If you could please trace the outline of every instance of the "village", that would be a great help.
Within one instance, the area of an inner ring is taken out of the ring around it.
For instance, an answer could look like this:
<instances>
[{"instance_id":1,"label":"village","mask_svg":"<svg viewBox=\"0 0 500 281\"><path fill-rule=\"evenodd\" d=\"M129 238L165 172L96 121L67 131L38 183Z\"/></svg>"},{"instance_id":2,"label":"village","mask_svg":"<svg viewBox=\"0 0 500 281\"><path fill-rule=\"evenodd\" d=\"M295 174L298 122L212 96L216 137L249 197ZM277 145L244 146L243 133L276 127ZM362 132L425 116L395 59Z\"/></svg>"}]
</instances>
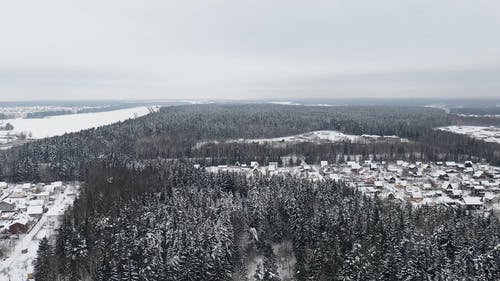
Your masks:
<instances>
[{"instance_id":1,"label":"village","mask_svg":"<svg viewBox=\"0 0 500 281\"><path fill-rule=\"evenodd\" d=\"M49 239L53 238L62 221L65 210L74 202L79 190L79 183L64 183L60 181L48 184L40 183L27 183L17 184L0 182L0 247L2 255L0 262L0 280L28 280L32 278L33 267L32 263L36 255L39 241L45 237Z\"/></svg>"},{"instance_id":2,"label":"village","mask_svg":"<svg viewBox=\"0 0 500 281\"><path fill-rule=\"evenodd\" d=\"M427 204L432 205L442 204L452 207L464 206L468 210L479 213L485 213L490 210L500 214L500 168L486 164L473 163L469 161L458 163L452 161L431 163L399 161L392 162L364 160L332 164L322 160L319 165L310 165L303 161L300 166L280 166L278 162L269 162L267 166L262 166L257 162L242 164L238 162L233 165L220 165L216 167L207 167L207 170L214 172L223 171L232 171L245 173L249 176L271 176L288 175L315 180L330 179L343 182L369 196L377 196L403 202L409 202L416 206ZM281 163L289 163L286 159L282 159Z\"/></svg>"}]
</instances>

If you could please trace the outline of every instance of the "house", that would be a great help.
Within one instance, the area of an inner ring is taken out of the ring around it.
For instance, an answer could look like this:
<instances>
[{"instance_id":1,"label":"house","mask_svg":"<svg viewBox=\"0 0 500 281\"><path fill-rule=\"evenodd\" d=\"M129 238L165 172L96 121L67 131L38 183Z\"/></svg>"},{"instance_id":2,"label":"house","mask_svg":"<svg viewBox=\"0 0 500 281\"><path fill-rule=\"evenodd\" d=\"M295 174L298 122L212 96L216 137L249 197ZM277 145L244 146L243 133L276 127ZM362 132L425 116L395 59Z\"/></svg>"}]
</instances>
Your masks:
<instances>
[{"instance_id":1,"label":"house","mask_svg":"<svg viewBox=\"0 0 500 281\"><path fill-rule=\"evenodd\" d=\"M38 218L42 216L44 209L43 211L43 206L28 206L27 210L27 214L32 217Z\"/></svg>"},{"instance_id":2,"label":"house","mask_svg":"<svg viewBox=\"0 0 500 281\"><path fill-rule=\"evenodd\" d=\"M485 195L485 187L483 186L474 186L472 192L472 194L477 196L482 197Z\"/></svg>"},{"instance_id":3,"label":"house","mask_svg":"<svg viewBox=\"0 0 500 281\"><path fill-rule=\"evenodd\" d=\"M406 187L408 184L409 183L405 180L401 180L403 181L397 181L395 185L395 187L402 188Z\"/></svg>"},{"instance_id":4,"label":"house","mask_svg":"<svg viewBox=\"0 0 500 281\"><path fill-rule=\"evenodd\" d=\"M385 197L386 199L391 200L395 200L396 198L395 194L391 192L389 192Z\"/></svg>"},{"instance_id":5,"label":"house","mask_svg":"<svg viewBox=\"0 0 500 281\"><path fill-rule=\"evenodd\" d=\"M199 169L200 168L200 164L195 164L192 166L196 169Z\"/></svg>"},{"instance_id":6,"label":"house","mask_svg":"<svg viewBox=\"0 0 500 281\"><path fill-rule=\"evenodd\" d=\"M28 202L28 205L31 206L42 206L42 208L45 204L46 202L45 200L41 200L39 199L37 200L32 200Z\"/></svg>"},{"instance_id":7,"label":"house","mask_svg":"<svg viewBox=\"0 0 500 281\"><path fill-rule=\"evenodd\" d=\"M473 163L470 161L465 161L465 164L464 164L466 168L472 168L473 167Z\"/></svg>"},{"instance_id":8,"label":"house","mask_svg":"<svg viewBox=\"0 0 500 281\"><path fill-rule=\"evenodd\" d=\"M432 189L432 185L429 183L424 183L422 187L424 188L422 189L428 190Z\"/></svg>"},{"instance_id":9,"label":"house","mask_svg":"<svg viewBox=\"0 0 500 281\"><path fill-rule=\"evenodd\" d=\"M463 202L467 209L472 210L480 209L482 207L483 203L481 200L481 197L472 197L468 196L462 198L462 202Z\"/></svg>"},{"instance_id":10,"label":"house","mask_svg":"<svg viewBox=\"0 0 500 281\"><path fill-rule=\"evenodd\" d=\"M312 170L311 166L306 163L307 162L302 162L300 166L301 171L310 171Z\"/></svg>"},{"instance_id":11,"label":"house","mask_svg":"<svg viewBox=\"0 0 500 281\"><path fill-rule=\"evenodd\" d=\"M320 161L320 166L323 168L327 166L328 166L328 161Z\"/></svg>"},{"instance_id":12,"label":"house","mask_svg":"<svg viewBox=\"0 0 500 281\"><path fill-rule=\"evenodd\" d=\"M411 200L417 202L421 202L423 200L423 196L421 192L419 191L416 191L412 192L412 193L410 197Z\"/></svg>"},{"instance_id":13,"label":"house","mask_svg":"<svg viewBox=\"0 0 500 281\"><path fill-rule=\"evenodd\" d=\"M371 163L370 166L370 170L374 171L378 169L378 165L375 163Z\"/></svg>"},{"instance_id":14,"label":"house","mask_svg":"<svg viewBox=\"0 0 500 281\"><path fill-rule=\"evenodd\" d=\"M500 203L500 196L494 194L488 193L489 194L485 194L484 198L484 202L490 204L496 204Z\"/></svg>"},{"instance_id":15,"label":"house","mask_svg":"<svg viewBox=\"0 0 500 281\"><path fill-rule=\"evenodd\" d=\"M5 182L0 182L0 189L4 189L8 187L8 184Z\"/></svg>"},{"instance_id":16,"label":"house","mask_svg":"<svg viewBox=\"0 0 500 281\"><path fill-rule=\"evenodd\" d=\"M456 162L452 161L446 161L445 164L445 166L450 167L457 167L457 166Z\"/></svg>"},{"instance_id":17,"label":"house","mask_svg":"<svg viewBox=\"0 0 500 281\"><path fill-rule=\"evenodd\" d=\"M223 171L227 171L228 167L228 165L218 165L218 169Z\"/></svg>"},{"instance_id":18,"label":"house","mask_svg":"<svg viewBox=\"0 0 500 281\"><path fill-rule=\"evenodd\" d=\"M473 178L478 179L483 178L484 176L484 172L482 171L477 171L473 174Z\"/></svg>"},{"instance_id":19,"label":"house","mask_svg":"<svg viewBox=\"0 0 500 281\"><path fill-rule=\"evenodd\" d=\"M45 191L46 192L41 192L35 195L38 200L42 200L46 202L49 200L50 196L49 192Z\"/></svg>"},{"instance_id":20,"label":"house","mask_svg":"<svg viewBox=\"0 0 500 281\"><path fill-rule=\"evenodd\" d=\"M363 167L356 162L352 161L347 164L350 166L350 167L352 171L357 172Z\"/></svg>"},{"instance_id":21,"label":"house","mask_svg":"<svg viewBox=\"0 0 500 281\"><path fill-rule=\"evenodd\" d=\"M235 167L241 167L241 165L239 161L236 161L234 164Z\"/></svg>"},{"instance_id":22,"label":"house","mask_svg":"<svg viewBox=\"0 0 500 281\"><path fill-rule=\"evenodd\" d=\"M462 198L463 194L463 191L461 190L454 189L452 190L448 193L450 198L454 199L458 199Z\"/></svg>"},{"instance_id":23,"label":"house","mask_svg":"<svg viewBox=\"0 0 500 281\"><path fill-rule=\"evenodd\" d=\"M474 171L472 167L466 167L464 170L465 173L470 173L470 174L474 173Z\"/></svg>"},{"instance_id":24,"label":"house","mask_svg":"<svg viewBox=\"0 0 500 281\"><path fill-rule=\"evenodd\" d=\"M446 172L442 171L440 171L439 176L438 175L439 179L446 181L450 180L449 179L449 175Z\"/></svg>"},{"instance_id":25,"label":"house","mask_svg":"<svg viewBox=\"0 0 500 281\"><path fill-rule=\"evenodd\" d=\"M278 167L278 162L269 162L268 169L270 171L276 171Z\"/></svg>"},{"instance_id":26,"label":"house","mask_svg":"<svg viewBox=\"0 0 500 281\"><path fill-rule=\"evenodd\" d=\"M9 232L12 234L17 234L26 233L28 229L28 225L29 221L26 219L18 219L10 224L9 227Z\"/></svg>"},{"instance_id":27,"label":"house","mask_svg":"<svg viewBox=\"0 0 500 281\"><path fill-rule=\"evenodd\" d=\"M5 212L9 212L14 211L16 205L14 204L12 204L2 201L0 203L0 210L2 213Z\"/></svg>"},{"instance_id":28,"label":"house","mask_svg":"<svg viewBox=\"0 0 500 281\"><path fill-rule=\"evenodd\" d=\"M251 160L250 165L252 168L259 167L260 166L258 162L256 161L252 161Z\"/></svg>"},{"instance_id":29,"label":"house","mask_svg":"<svg viewBox=\"0 0 500 281\"><path fill-rule=\"evenodd\" d=\"M62 181L55 181L57 182L52 182L51 185L52 186L54 187L54 191L58 192L62 192L64 190L64 186ZM199 169L199 166L198 167Z\"/></svg>"},{"instance_id":30,"label":"house","mask_svg":"<svg viewBox=\"0 0 500 281\"><path fill-rule=\"evenodd\" d=\"M254 166L253 166L252 170L252 174L255 176L259 176L263 174L262 173L259 168L258 164Z\"/></svg>"},{"instance_id":31,"label":"house","mask_svg":"<svg viewBox=\"0 0 500 281\"><path fill-rule=\"evenodd\" d=\"M374 184L375 188L379 189L383 189L384 183L383 185L383 181L374 181Z\"/></svg>"},{"instance_id":32,"label":"house","mask_svg":"<svg viewBox=\"0 0 500 281\"><path fill-rule=\"evenodd\" d=\"M454 183L447 182L443 182L442 186L440 187L444 190L449 191L454 189L458 189L458 184Z\"/></svg>"},{"instance_id":33,"label":"house","mask_svg":"<svg viewBox=\"0 0 500 281\"><path fill-rule=\"evenodd\" d=\"M21 187L22 190L26 191L31 189L32 187L31 183L24 183Z\"/></svg>"},{"instance_id":34,"label":"house","mask_svg":"<svg viewBox=\"0 0 500 281\"><path fill-rule=\"evenodd\" d=\"M375 194L379 192L380 191L370 186L363 186L361 187L360 188L360 189L363 193L368 194L374 195Z\"/></svg>"},{"instance_id":35,"label":"house","mask_svg":"<svg viewBox=\"0 0 500 281\"><path fill-rule=\"evenodd\" d=\"M391 176L388 180L389 183L394 184L396 182L396 178L393 176Z\"/></svg>"}]
</instances>

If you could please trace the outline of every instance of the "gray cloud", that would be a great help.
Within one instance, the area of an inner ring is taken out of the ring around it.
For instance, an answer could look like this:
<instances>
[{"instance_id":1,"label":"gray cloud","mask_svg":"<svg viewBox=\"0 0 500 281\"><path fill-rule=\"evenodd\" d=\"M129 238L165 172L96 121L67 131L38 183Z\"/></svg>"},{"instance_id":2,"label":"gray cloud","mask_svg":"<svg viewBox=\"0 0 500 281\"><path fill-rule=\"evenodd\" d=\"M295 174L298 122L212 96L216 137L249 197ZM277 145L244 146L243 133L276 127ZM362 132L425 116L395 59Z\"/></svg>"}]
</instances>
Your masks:
<instances>
[{"instance_id":1,"label":"gray cloud","mask_svg":"<svg viewBox=\"0 0 500 281\"><path fill-rule=\"evenodd\" d=\"M119 98L238 98L337 97L434 97L473 96L500 97L500 37L495 35L500 24L500 1L446 0L399 1L395 0L365 1L305 1L285 0L223 1L100 1L29 0L25 1L4 1L0 10L0 100Z\"/></svg>"}]
</instances>

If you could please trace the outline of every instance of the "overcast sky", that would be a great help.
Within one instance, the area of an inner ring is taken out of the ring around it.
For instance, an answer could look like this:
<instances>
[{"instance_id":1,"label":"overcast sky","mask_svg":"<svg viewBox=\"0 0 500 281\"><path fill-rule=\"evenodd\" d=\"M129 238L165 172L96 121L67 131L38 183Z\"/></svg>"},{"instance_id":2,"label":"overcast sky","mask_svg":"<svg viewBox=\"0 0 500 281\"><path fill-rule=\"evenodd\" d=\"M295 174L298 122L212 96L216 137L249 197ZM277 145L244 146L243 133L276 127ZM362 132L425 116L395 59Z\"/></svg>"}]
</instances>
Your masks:
<instances>
[{"instance_id":1,"label":"overcast sky","mask_svg":"<svg viewBox=\"0 0 500 281\"><path fill-rule=\"evenodd\" d=\"M500 97L500 1L468 0L365 0L325 1L303 0L200 1L188 0L173 1L117 0L0 0L0 100L87 99L193 99L236 98L255 99L377 97Z\"/></svg>"}]
</instances>

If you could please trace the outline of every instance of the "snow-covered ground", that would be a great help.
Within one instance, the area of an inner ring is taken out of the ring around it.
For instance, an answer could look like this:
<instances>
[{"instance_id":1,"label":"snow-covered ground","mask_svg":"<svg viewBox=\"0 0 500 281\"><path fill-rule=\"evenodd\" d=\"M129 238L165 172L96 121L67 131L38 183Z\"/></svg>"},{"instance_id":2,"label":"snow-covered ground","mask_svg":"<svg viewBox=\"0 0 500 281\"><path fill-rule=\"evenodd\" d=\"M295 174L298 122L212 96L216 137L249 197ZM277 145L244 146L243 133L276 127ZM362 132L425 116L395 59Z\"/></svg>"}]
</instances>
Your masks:
<instances>
[{"instance_id":1,"label":"snow-covered ground","mask_svg":"<svg viewBox=\"0 0 500 281\"><path fill-rule=\"evenodd\" d=\"M450 132L467 135L473 138L480 139L489 142L500 143L500 128L492 126L488 127L480 126L458 126L454 126L440 127L436 129Z\"/></svg>"},{"instance_id":2,"label":"snow-covered ground","mask_svg":"<svg viewBox=\"0 0 500 281\"><path fill-rule=\"evenodd\" d=\"M390 141L407 142L409 140L396 136L362 135L355 135L345 134L338 131L328 130L323 130L321 131L314 131L298 135L260 139L249 139L229 140L225 142L253 143L260 143L258 144L273 143L278 144L283 142L290 143L296 143L311 142L315 143L336 142L366 143ZM202 142L197 144L197 147L201 147L208 142Z\"/></svg>"},{"instance_id":3,"label":"snow-covered ground","mask_svg":"<svg viewBox=\"0 0 500 281\"><path fill-rule=\"evenodd\" d=\"M401 139L396 136L390 136L368 135L355 135L345 134L338 131L326 130L320 131L315 131L293 136L282 137L266 139L249 139L243 141L250 142L257 142L261 143L270 142L329 142L358 142L360 143L370 141L374 141L388 139Z\"/></svg>"},{"instance_id":4,"label":"snow-covered ground","mask_svg":"<svg viewBox=\"0 0 500 281\"><path fill-rule=\"evenodd\" d=\"M121 121L142 116L151 112L151 110L157 110L157 107L149 107L143 106L119 110L93 113L73 114L45 117L47 118L25 119L12 119L0 120L0 128L9 122L15 128L12 130L6 130L0 131L0 144L6 144L12 142L16 135L24 134L32 139L37 139L61 135L67 133L76 132L83 130L110 124Z\"/></svg>"},{"instance_id":5,"label":"snow-covered ground","mask_svg":"<svg viewBox=\"0 0 500 281\"><path fill-rule=\"evenodd\" d=\"M33 272L33 262L35 258L40 240L45 237L49 238L54 235L60 224L62 216L67 208L72 205L78 190L78 184L73 185L61 185L62 190L59 189L53 192L46 206L46 210L39 219L34 218L30 218L29 226L29 231L25 234L20 234L18 239L14 238L3 242L9 245L6 250L6 258L0 261L0 280L21 281L27 280L28 274ZM6 202L13 202L8 199L22 188L18 185L10 185L2 191L9 194L2 199ZM17 210L9 216L16 217L21 217L24 219L27 215L21 210ZM36 196L36 193L31 193L24 191L26 194L25 201L29 202L28 196ZM23 209L24 205L16 204L16 208ZM24 198L19 198L16 202L20 202ZM8 223L9 219L4 219L4 222ZM4 233L8 229L1 229ZM19 219L13 219L14 222Z\"/></svg>"}]
</instances>

